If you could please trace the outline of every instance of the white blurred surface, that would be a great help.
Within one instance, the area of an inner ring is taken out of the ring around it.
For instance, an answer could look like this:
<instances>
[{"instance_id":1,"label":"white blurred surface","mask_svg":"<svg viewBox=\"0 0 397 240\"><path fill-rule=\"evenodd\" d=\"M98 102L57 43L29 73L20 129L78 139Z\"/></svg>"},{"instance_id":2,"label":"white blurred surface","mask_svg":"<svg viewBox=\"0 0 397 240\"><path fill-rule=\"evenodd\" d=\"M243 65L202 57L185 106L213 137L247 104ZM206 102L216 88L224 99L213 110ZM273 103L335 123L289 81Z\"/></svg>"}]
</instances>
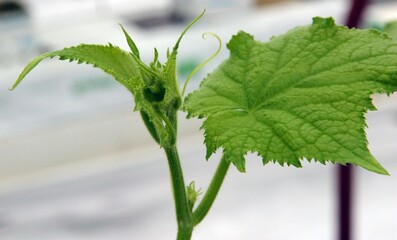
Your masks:
<instances>
[{"instance_id":1,"label":"white blurred surface","mask_svg":"<svg viewBox=\"0 0 397 240\"><path fill-rule=\"evenodd\" d=\"M174 239L176 227L166 161L162 151L155 146L126 151L85 161L62 169L54 169L46 174L46 179L52 179L51 183L37 181L24 190L11 192L0 197L0 235L5 239L21 240L32 239L48 240L53 239L65 240L80 239L112 240L117 239ZM235 240L248 239L277 239L328 240L335 239L336 227L335 217L336 201L334 180L335 176L335 169L333 165L310 164L305 161L303 168L283 167L273 164L262 166L258 157L250 156L247 161L247 173L243 174L231 168L214 207L202 224L197 227L193 239L204 239L208 240L225 239ZM380 239L385 240L394 240L397 236L397 192L395 187L397 183L397 163L395 159L397 152L397 110L381 106L380 111L368 115L370 148L375 156L391 173L390 177L373 174L356 167L355 212L355 239L366 240ZM212 157L207 163L204 159L204 149L201 135L192 135L180 139L179 145L187 182L195 179L197 187L205 188L220 156Z\"/></svg>"}]
</instances>

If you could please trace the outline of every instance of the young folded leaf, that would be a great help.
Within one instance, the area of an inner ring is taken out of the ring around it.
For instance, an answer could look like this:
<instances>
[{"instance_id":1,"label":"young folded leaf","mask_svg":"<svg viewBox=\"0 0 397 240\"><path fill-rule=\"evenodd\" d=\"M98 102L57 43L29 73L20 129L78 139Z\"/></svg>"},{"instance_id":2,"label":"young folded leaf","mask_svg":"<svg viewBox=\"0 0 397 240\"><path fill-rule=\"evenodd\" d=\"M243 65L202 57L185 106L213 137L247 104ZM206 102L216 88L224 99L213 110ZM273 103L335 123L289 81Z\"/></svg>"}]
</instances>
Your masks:
<instances>
[{"instance_id":1,"label":"young folded leaf","mask_svg":"<svg viewBox=\"0 0 397 240\"><path fill-rule=\"evenodd\" d=\"M28 64L22 72L13 86L12 90L16 88L20 83L33 68L37 66L40 62L46 58L53 58L58 56L62 60L76 61L79 63L85 63L93 65L93 66L101 69L114 77L119 82L131 91L134 91L141 88L143 84L139 69L137 63L130 54L110 44L106 46L102 45L91 45L83 44L75 47L65 48L62 50L46 53L36 58Z\"/></svg>"},{"instance_id":2,"label":"young folded leaf","mask_svg":"<svg viewBox=\"0 0 397 240\"><path fill-rule=\"evenodd\" d=\"M205 141L207 148L207 159L219 148L223 148L225 156L241 171L245 171L245 160L244 155L248 152L257 152L263 159L264 165L270 161L301 167L301 159L315 160L324 164L327 161L343 164L351 163L381 174L388 174L386 170L377 162L368 150L365 130L365 113L369 110L375 110L370 96L374 93L391 93L397 91L397 43L385 34L375 30L365 30L351 29L341 26L336 26L332 18L323 18L315 17L311 26L298 27L279 37L274 37L267 43L255 41L252 36L244 32L240 32L231 39L227 46L230 51L230 58L224 62L203 81L199 89L187 96L183 108L189 115L206 118L202 127L205 131Z\"/></svg>"},{"instance_id":3,"label":"young folded leaf","mask_svg":"<svg viewBox=\"0 0 397 240\"><path fill-rule=\"evenodd\" d=\"M102 45L90 45L84 44L52 52L46 53L36 58L29 63L22 72L14 84L11 90L15 89L32 69L36 67L40 62L46 58L52 58L57 57L61 60L77 61L79 63L86 63L100 69L109 74L116 80L123 85L133 94L135 101L135 110L140 110L146 124L155 140L162 145L171 140L169 135L169 131L165 129L164 116L167 116L179 108L181 100L175 74L176 48L172 53L167 63L163 66L157 61L158 65L149 67L142 62L139 58L139 52L123 28L123 30L129 44L134 52L132 54L110 44L106 46Z\"/></svg>"},{"instance_id":4,"label":"young folded leaf","mask_svg":"<svg viewBox=\"0 0 397 240\"><path fill-rule=\"evenodd\" d=\"M202 17L205 11L193 20L184 30L179 37L171 53L167 49L167 61L163 66L158 59L158 52L156 48L154 60L149 66L141 61L139 51L136 45L124 28L120 25L132 53L126 52L110 44L108 46L83 44L75 47L65 48L61 50L46 53L36 58L29 63L22 72L14 84L11 90L15 89L32 69L36 67L40 62L46 58L50 58L57 57L61 60L77 61L79 63L87 63L99 68L112 76L120 83L126 87L133 95L135 100L135 110L140 112L143 120L151 135L160 146L170 145L174 145L176 140L176 125L171 123L176 123L176 113L179 109L182 101L176 76L176 61L178 48L182 38L189 28Z\"/></svg>"}]
</instances>

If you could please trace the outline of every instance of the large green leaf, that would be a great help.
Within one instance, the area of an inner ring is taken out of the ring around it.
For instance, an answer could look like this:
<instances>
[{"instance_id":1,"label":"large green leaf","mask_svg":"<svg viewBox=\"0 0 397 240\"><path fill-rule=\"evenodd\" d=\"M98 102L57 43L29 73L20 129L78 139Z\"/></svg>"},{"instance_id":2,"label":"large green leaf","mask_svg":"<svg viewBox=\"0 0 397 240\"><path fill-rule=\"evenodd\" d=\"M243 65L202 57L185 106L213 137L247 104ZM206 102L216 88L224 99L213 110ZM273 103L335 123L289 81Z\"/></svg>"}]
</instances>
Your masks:
<instances>
[{"instance_id":1,"label":"large green leaf","mask_svg":"<svg viewBox=\"0 0 397 240\"><path fill-rule=\"evenodd\" d=\"M245 162L244 155L248 152L257 152L263 159L264 165L270 161L300 167L302 159L315 160L323 163L327 161L344 164L351 163L381 174L387 174L386 170L376 161L367 148L364 114L369 110L374 110L370 96L374 93L391 93L397 90L397 43L384 34L374 30L357 30L335 25L333 19L316 17L310 26L298 27L281 36L272 38L268 43L257 42L246 32L238 32L227 45L231 53L230 58L223 63L203 81L199 89L189 95L185 100L184 108L190 115L206 118L202 127L205 131L205 141L207 148L207 158L219 148L223 148L225 156L241 171L245 171Z\"/></svg>"}]
</instances>

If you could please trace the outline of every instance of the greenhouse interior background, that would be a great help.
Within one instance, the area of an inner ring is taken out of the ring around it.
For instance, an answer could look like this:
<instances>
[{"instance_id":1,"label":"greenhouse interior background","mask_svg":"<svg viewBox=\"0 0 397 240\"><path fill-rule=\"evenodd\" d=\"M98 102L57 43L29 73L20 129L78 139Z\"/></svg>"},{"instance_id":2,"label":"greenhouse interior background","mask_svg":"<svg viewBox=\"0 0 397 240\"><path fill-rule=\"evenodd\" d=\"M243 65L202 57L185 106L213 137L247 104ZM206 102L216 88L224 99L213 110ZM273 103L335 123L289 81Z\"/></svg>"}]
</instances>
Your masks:
<instances>
[{"instance_id":1,"label":"greenhouse interior background","mask_svg":"<svg viewBox=\"0 0 397 240\"><path fill-rule=\"evenodd\" d=\"M201 39L203 32L215 32L224 42L219 55L195 75L188 86L188 93L198 88L200 81L230 54L224 44L241 29L248 32L258 40L266 41L297 26L310 24L314 16L333 17L338 24L344 24L351 4L348 0L147 0L0 0L0 240L94 240L135 239L140 240L175 239L176 225L167 161L164 154L147 133L138 113L134 111L134 101L130 93L108 75L93 67L52 60L44 60L15 91L9 91L21 71L30 60L42 53L84 43L97 44L111 44L129 49L119 24L127 30L139 48L142 59L148 63L153 59L155 47L159 50L159 58L163 63L166 58L166 49L173 46L185 26L206 8L205 16L191 28L181 41L177 65L178 80L182 84L193 69L217 50L218 44L214 38ZM336 165L303 161L303 168L287 167L272 163L262 166L261 159L254 154L247 154L247 173L241 173L232 168L209 215L195 230L193 239L218 240L264 239L275 240L333 240L338 238L338 191ZM371 152L392 176L379 175L354 167L352 195L352 235L355 240L396 240L397 235L397 95L373 95L378 111L367 113L367 135ZM178 144L187 183L194 180L197 186L205 190L220 158L219 152L206 162L200 119L187 120L181 112ZM388 21L397 20L397 1L372 0L363 15L362 28L383 26Z\"/></svg>"}]
</instances>

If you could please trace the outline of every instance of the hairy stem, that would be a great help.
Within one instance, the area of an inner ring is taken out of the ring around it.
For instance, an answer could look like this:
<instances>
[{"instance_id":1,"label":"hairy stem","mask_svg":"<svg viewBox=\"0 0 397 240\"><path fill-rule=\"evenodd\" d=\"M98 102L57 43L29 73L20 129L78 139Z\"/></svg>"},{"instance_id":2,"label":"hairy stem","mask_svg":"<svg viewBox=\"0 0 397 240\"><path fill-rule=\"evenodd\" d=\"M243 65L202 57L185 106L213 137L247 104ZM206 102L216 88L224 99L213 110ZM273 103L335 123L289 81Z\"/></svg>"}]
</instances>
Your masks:
<instances>
[{"instance_id":1,"label":"hairy stem","mask_svg":"<svg viewBox=\"0 0 397 240\"><path fill-rule=\"evenodd\" d=\"M177 240L187 240L191 239L193 227L191 223L191 212L189 206L187 197L185 184L179 157L176 146L174 145L165 147L164 148L167 156L169 167L174 200L175 205L177 222L178 226L178 231Z\"/></svg>"},{"instance_id":2,"label":"hairy stem","mask_svg":"<svg viewBox=\"0 0 397 240\"><path fill-rule=\"evenodd\" d=\"M222 185L224 179L228 170L230 165L230 161L227 161L225 156L223 156L219 164L211 182L203 198L200 203L196 209L193 213L192 218L192 222L193 226L195 226L199 224L205 217L209 211L214 202L219 191Z\"/></svg>"}]
</instances>

